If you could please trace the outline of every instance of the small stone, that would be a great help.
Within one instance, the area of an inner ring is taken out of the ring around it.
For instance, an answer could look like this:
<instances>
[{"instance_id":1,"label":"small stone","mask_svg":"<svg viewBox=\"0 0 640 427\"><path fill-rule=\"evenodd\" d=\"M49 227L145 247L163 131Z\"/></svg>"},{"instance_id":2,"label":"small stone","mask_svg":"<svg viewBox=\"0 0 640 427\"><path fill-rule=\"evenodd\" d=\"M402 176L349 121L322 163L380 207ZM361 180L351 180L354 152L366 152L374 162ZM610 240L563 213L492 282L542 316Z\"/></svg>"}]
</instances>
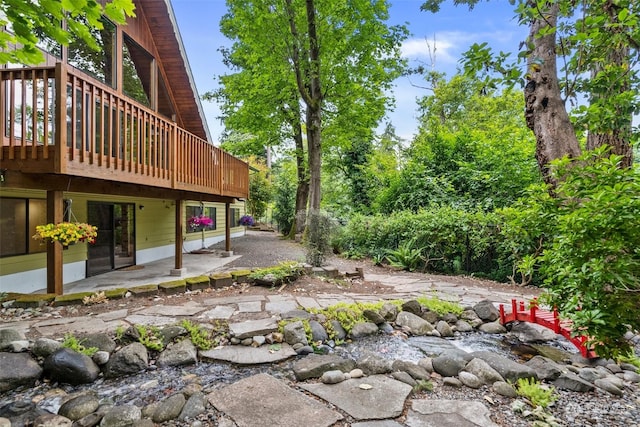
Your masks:
<instances>
[{"instance_id":1,"label":"small stone","mask_svg":"<svg viewBox=\"0 0 640 427\"><path fill-rule=\"evenodd\" d=\"M465 371L461 371L458 376L459 380L466 386L470 388L477 389L481 387L483 383L477 376L471 373Z\"/></svg>"},{"instance_id":2,"label":"small stone","mask_svg":"<svg viewBox=\"0 0 640 427\"><path fill-rule=\"evenodd\" d=\"M443 385L457 388L461 388L463 386L462 382L458 379L454 377L446 377L444 378L443 379Z\"/></svg>"},{"instance_id":3,"label":"small stone","mask_svg":"<svg viewBox=\"0 0 640 427\"><path fill-rule=\"evenodd\" d=\"M391 374L393 378L404 383L409 385L413 387L417 385L417 382L407 372L400 371L396 371Z\"/></svg>"},{"instance_id":4,"label":"small stone","mask_svg":"<svg viewBox=\"0 0 640 427\"><path fill-rule=\"evenodd\" d=\"M364 376L364 374L362 370L357 368L355 369L354 369L349 372L350 378L360 378Z\"/></svg>"},{"instance_id":5,"label":"small stone","mask_svg":"<svg viewBox=\"0 0 640 427\"><path fill-rule=\"evenodd\" d=\"M363 390L370 390L374 387L373 386L369 384L364 383L359 385L359 388Z\"/></svg>"},{"instance_id":6,"label":"small stone","mask_svg":"<svg viewBox=\"0 0 640 427\"><path fill-rule=\"evenodd\" d=\"M502 396L513 398L517 397L517 392L514 387L506 382L502 381L498 381L492 384L492 388L495 393Z\"/></svg>"},{"instance_id":7,"label":"small stone","mask_svg":"<svg viewBox=\"0 0 640 427\"><path fill-rule=\"evenodd\" d=\"M259 335L253 337L251 346L255 347L259 347L264 344L265 344L266 340L264 336Z\"/></svg>"},{"instance_id":8,"label":"small stone","mask_svg":"<svg viewBox=\"0 0 640 427\"><path fill-rule=\"evenodd\" d=\"M336 384L345 380L345 376L343 372L338 370L330 370L332 371L327 371L323 373L320 379L322 383L327 384Z\"/></svg>"},{"instance_id":9,"label":"small stone","mask_svg":"<svg viewBox=\"0 0 640 427\"><path fill-rule=\"evenodd\" d=\"M314 348L308 345L304 345L295 350L298 355L304 355L313 354L314 352Z\"/></svg>"},{"instance_id":10,"label":"small stone","mask_svg":"<svg viewBox=\"0 0 640 427\"><path fill-rule=\"evenodd\" d=\"M241 340L240 344L244 346L251 346L253 342L253 338L246 338L242 340Z\"/></svg>"}]
</instances>

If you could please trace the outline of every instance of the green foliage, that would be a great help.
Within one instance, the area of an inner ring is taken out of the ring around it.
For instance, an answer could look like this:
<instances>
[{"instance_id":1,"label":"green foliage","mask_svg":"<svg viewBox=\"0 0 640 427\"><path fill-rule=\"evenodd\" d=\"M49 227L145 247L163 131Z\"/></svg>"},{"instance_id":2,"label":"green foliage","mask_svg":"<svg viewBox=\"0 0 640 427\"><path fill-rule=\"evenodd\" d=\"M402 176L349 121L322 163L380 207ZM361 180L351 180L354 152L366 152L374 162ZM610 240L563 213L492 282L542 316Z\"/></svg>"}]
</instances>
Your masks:
<instances>
[{"instance_id":1,"label":"green foliage","mask_svg":"<svg viewBox=\"0 0 640 427\"><path fill-rule=\"evenodd\" d=\"M629 352L629 353L619 355L617 360L621 363L628 363L633 365L637 368L636 371L640 371L640 357L634 353L633 352Z\"/></svg>"},{"instance_id":2,"label":"green foliage","mask_svg":"<svg viewBox=\"0 0 640 427\"><path fill-rule=\"evenodd\" d=\"M272 277L275 280L282 280L299 274L300 270L300 264L294 261L285 261L280 263L276 266L261 268L257 269L247 276L251 279L262 279L268 276Z\"/></svg>"},{"instance_id":3,"label":"green foliage","mask_svg":"<svg viewBox=\"0 0 640 427\"><path fill-rule=\"evenodd\" d=\"M126 330L123 325L121 325L121 324L117 326L115 330L115 340L116 342L120 342L123 338L125 334Z\"/></svg>"},{"instance_id":4,"label":"green foliage","mask_svg":"<svg viewBox=\"0 0 640 427\"><path fill-rule=\"evenodd\" d=\"M402 268L403 270L414 271L420 264L423 260L422 251L423 253L424 248L415 248L415 238L408 241L406 241L400 244L397 249L389 251L386 257L391 266Z\"/></svg>"},{"instance_id":5,"label":"green foliage","mask_svg":"<svg viewBox=\"0 0 640 427\"><path fill-rule=\"evenodd\" d=\"M135 324L135 328L139 335L139 342L144 345L148 349L156 351L162 351L164 347L163 339L158 328L154 326L136 325Z\"/></svg>"},{"instance_id":6,"label":"green foliage","mask_svg":"<svg viewBox=\"0 0 640 427\"><path fill-rule=\"evenodd\" d=\"M499 231L501 218L497 214L478 211L468 211L447 206L439 207L435 206L415 213L409 211L395 212L389 215L378 215L368 216L356 214L352 216L342 232L341 247L343 253L372 256L383 251L396 250L402 242L414 242L414 248L422 248L421 255L430 270L445 273L465 273L485 276L498 280L505 280L511 269L510 253Z\"/></svg>"},{"instance_id":7,"label":"green foliage","mask_svg":"<svg viewBox=\"0 0 640 427\"><path fill-rule=\"evenodd\" d=\"M421 296L415 299L424 307L428 309L441 315L452 313L458 315L462 314L464 310L462 306L458 303L444 300L434 297Z\"/></svg>"},{"instance_id":8,"label":"green foliage","mask_svg":"<svg viewBox=\"0 0 640 427\"><path fill-rule=\"evenodd\" d=\"M267 177L267 171L263 170L250 172L249 181L249 197L247 201L247 208L250 214L253 215L256 220L262 218L272 197L272 186L270 181Z\"/></svg>"},{"instance_id":9,"label":"green foliage","mask_svg":"<svg viewBox=\"0 0 640 427\"><path fill-rule=\"evenodd\" d=\"M530 402L533 407L540 407L545 408L558 399L558 394L553 386L544 386L536 380L532 378L521 378L517 380L516 389L518 395L525 397Z\"/></svg>"},{"instance_id":10,"label":"green foliage","mask_svg":"<svg viewBox=\"0 0 640 427\"><path fill-rule=\"evenodd\" d=\"M211 337L212 334L211 331L207 330L200 325L196 325L187 319L184 319L179 325L186 329L190 336L191 341L194 345L196 347L201 350L210 350L213 346L213 341Z\"/></svg>"},{"instance_id":11,"label":"green foliage","mask_svg":"<svg viewBox=\"0 0 640 427\"><path fill-rule=\"evenodd\" d=\"M416 385L413 388L413 393L417 393L421 391L433 391L433 383L429 380L420 379L416 381Z\"/></svg>"},{"instance_id":12,"label":"green foliage","mask_svg":"<svg viewBox=\"0 0 640 427\"><path fill-rule=\"evenodd\" d=\"M637 308L640 304L640 251L640 178L637 168L619 168L620 156L606 156L603 148L593 152L588 152L574 162L566 159L555 162L552 167L552 175L558 183L555 189L555 197L551 197L548 191L538 191L522 201L519 214L511 217L512 222L507 224L522 233L513 237L521 242L522 253L530 252L536 260L546 288L545 302L552 306L557 306L562 317L570 319L575 330L590 336L598 354L603 357L614 357L629 350L629 344L623 337L629 328L637 330L640 326ZM536 250L534 242L541 242L541 250Z\"/></svg>"},{"instance_id":13,"label":"green foliage","mask_svg":"<svg viewBox=\"0 0 640 427\"><path fill-rule=\"evenodd\" d=\"M62 347L67 348L90 357L94 355L99 349L96 347L86 347L82 345L83 340L78 340L76 337L69 333L64 335L64 339L62 343Z\"/></svg>"},{"instance_id":14,"label":"green foliage","mask_svg":"<svg viewBox=\"0 0 640 427\"><path fill-rule=\"evenodd\" d=\"M334 222L326 212L315 210L310 210L307 215L306 227L303 241L306 251L306 261L313 266L318 267L323 265L327 254L329 254L332 248L331 242L331 238L334 228Z\"/></svg>"},{"instance_id":15,"label":"green foliage","mask_svg":"<svg viewBox=\"0 0 640 427\"><path fill-rule=\"evenodd\" d=\"M310 309L310 313L320 314L324 315L326 319L324 326L328 334L330 339L335 339L335 332L331 326L330 321L334 320L338 321L346 332L349 333L355 324L368 321L363 315L364 310L369 310L378 311L384 304L389 303L394 304L399 307L403 304L401 300L393 300L389 301L369 302L346 303L341 302L322 309Z\"/></svg>"},{"instance_id":16,"label":"green foliage","mask_svg":"<svg viewBox=\"0 0 640 427\"><path fill-rule=\"evenodd\" d=\"M0 27L10 24L12 28L12 33L0 33L0 63L19 63L27 65L41 63L44 59L42 52L36 47L41 40L51 40L58 44L69 45L74 39L81 39L90 46L97 50L97 45L91 34L91 29L103 29L101 18L103 14L116 23L125 23L127 16L133 17L135 7L132 0L113 0L103 5L96 1L41 1L35 2L20 0L0 0ZM8 46L19 44L18 48ZM61 25L66 20L66 26Z\"/></svg>"},{"instance_id":17,"label":"green foliage","mask_svg":"<svg viewBox=\"0 0 640 427\"><path fill-rule=\"evenodd\" d=\"M295 209L296 186L295 167L292 163L288 162L282 164L276 169L273 217L278 225L280 232L284 235L288 235L294 223L296 214Z\"/></svg>"}]
</instances>

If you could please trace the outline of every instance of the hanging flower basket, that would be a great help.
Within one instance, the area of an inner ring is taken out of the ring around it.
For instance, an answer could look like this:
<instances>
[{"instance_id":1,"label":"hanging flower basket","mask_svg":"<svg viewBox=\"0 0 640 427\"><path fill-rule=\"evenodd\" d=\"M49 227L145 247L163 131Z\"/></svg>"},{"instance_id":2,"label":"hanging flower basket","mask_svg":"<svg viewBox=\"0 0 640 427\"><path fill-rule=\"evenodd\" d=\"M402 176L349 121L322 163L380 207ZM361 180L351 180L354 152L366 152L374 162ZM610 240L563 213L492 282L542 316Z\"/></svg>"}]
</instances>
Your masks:
<instances>
[{"instance_id":1,"label":"hanging flower basket","mask_svg":"<svg viewBox=\"0 0 640 427\"><path fill-rule=\"evenodd\" d=\"M40 225L36 226L36 233L32 238L47 241L58 241L66 246L79 242L87 242L93 244L97 236L97 227L91 225L86 223L74 222L61 222L63 223L54 224L50 223L45 225Z\"/></svg>"},{"instance_id":2,"label":"hanging flower basket","mask_svg":"<svg viewBox=\"0 0 640 427\"><path fill-rule=\"evenodd\" d=\"M202 215L197 216L193 216L188 220L188 224L191 230L195 231L202 230L205 228L213 225L213 220L209 217Z\"/></svg>"},{"instance_id":3,"label":"hanging flower basket","mask_svg":"<svg viewBox=\"0 0 640 427\"><path fill-rule=\"evenodd\" d=\"M252 226L256 223L251 215L243 215L239 220L239 224L243 226Z\"/></svg>"}]
</instances>

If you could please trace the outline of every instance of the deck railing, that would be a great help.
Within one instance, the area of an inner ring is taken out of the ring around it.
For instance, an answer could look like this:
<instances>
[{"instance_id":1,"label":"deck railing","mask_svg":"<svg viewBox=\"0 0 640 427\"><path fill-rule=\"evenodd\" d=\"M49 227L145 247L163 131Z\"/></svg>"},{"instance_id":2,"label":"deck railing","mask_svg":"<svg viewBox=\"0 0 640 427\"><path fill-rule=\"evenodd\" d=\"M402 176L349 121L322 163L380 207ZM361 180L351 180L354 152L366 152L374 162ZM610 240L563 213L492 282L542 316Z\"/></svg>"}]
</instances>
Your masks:
<instances>
[{"instance_id":1,"label":"deck railing","mask_svg":"<svg viewBox=\"0 0 640 427\"><path fill-rule=\"evenodd\" d=\"M4 168L16 166L23 172L54 173L132 183L242 198L248 196L248 165L193 134L179 127L173 122L128 98L117 94L111 87L85 78L83 74L59 63L56 67L11 69L0 69L0 124L2 143L0 158Z\"/></svg>"}]
</instances>

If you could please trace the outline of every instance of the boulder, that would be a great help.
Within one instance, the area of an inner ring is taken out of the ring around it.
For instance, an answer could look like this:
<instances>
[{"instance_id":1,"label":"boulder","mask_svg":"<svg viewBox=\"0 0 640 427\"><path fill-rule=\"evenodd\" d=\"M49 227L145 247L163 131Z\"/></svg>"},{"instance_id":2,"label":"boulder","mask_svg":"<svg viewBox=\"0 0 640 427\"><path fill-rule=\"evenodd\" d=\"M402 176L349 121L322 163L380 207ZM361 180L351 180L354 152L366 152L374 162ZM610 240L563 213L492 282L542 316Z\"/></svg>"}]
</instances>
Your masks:
<instances>
[{"instance_id":1,"label":"boulder","mask_svg":"<svg viewBox=\"0 0 640 427\"><path fill-rule=\"evenodd\" d=\"M124 347L112 355L109 361L105 366L104 373L105 377L110 378L133 374L137 373L146 369L148 365L148 353L146 348L140 343L133 343Z\"/></svg>"},{"instance_id":2,"label":"boulder","mask_svg":"<svg viewBox=\"0 0 640 427\"><path fill-rule=\"evenodd\" d=\"M157 360L157 364L159 367L178 366L197 364L197 350L194 344L189 339L185 339L176 343L169 344L165 350L160 354Z\"/></svg>"},{"instance_id":3,"label":"boulder","mask_svg":"<svg viewBox=\"0 0 640 427\"><path fill-rule=\"evenodd\" d=\"M478 318L486 322L491 322L496 321L499 317L499 311L491 301L487 300L483 300L478 303L473 307L473 311L477 314Z\"/></svg>"},{"instance_id":4,"label":"boulder","mask_svg":"<svg viewBox=\"0 0 640 427\"><path fill-rule=\"evenodd\" d=\"M305 330L302 321L294 321L296 322L289 323L285 325L283 330L285 342L290 345L294 345L300 343L304 345L308 345L308 342Z\"/></svg>"},{"instance_id":5,"label":"boulder","mask_svg":"<svg viewBox=\"0 0 640 427\"><path fill-rule=\"evenodd\" d=\"M464 371L471 373L477 377L485 384L493 384L499 381L504 381L503 377L485 361L478 358L474 358L465 366Z\"/></svg>"},{"instance_id":6,"label":"boulder","mask_svg":"<svg viewBox=\"0 0 640 427\"><path fill-rule=\"evenodd\" d=\"M75 385L91 383L97 379L100 373L100 369L90 357L67 348L61 348L45 359L44 364L44 372L54 381Z\"/></svg>"},{"instance_id":7,"label":"boulder","mask_svg":"<svg viewBox=\"0 0 640 427\"><path fill-rule=\"evenodd\" d=\"M483 360L489 364L494 369L507 381L514 383L521 378L533 378L537 379L537 373L531 367L521 364L495 353L487 351L479 351L471 353L472 356Z\"/></svg>"},{"instance_id":8,"label":"boulder","mask_svg":"<svg viewBox=\"0 0 640 427\"><path fill-rule=\"evenodd\" d=\"M39 379L42 374L43 370L37 362L27 353L10 353L0 352L0 365L3 369L0 369L0 393L14 389L22 385L32 385Z\"/></svg>"},{"instance_id":9,"label":"boulder","mask_svg":"<svg viewBox=\"0 0 640 427\"><path fill-rule=\"evenodd\" d=\"M360 338L376 334L379 332L378 327L375 323L367 322L361 322L355 324L351 330L350 335L353 338Z\"/></svg>"},{"instance_id":10,"label":"boulder","mask_svg":"<svg viewBox=\"0 0 640 427\"><path fill-rule=\"evenodd\" d=\"M432 332L434 329L433 325L420 317L412 313L405 311L401 311L397 316L396 321L396 325L409 328L412 334L417 335L426 335Z\"/></svg>"},{"instance_id":11,"label":"boulder","mask_svg":"<svg viewBox=\"0 0 640 427\"><path fill-rule=\"evenodd\" d=\"M299 382L311 378L320 378L324 372L332 370L339 370L343 372L350 372L355 366L355 362L335 355L316 355L312 354L294 362L293 367L294 375Z\"/></svg>"}]
</instances>

